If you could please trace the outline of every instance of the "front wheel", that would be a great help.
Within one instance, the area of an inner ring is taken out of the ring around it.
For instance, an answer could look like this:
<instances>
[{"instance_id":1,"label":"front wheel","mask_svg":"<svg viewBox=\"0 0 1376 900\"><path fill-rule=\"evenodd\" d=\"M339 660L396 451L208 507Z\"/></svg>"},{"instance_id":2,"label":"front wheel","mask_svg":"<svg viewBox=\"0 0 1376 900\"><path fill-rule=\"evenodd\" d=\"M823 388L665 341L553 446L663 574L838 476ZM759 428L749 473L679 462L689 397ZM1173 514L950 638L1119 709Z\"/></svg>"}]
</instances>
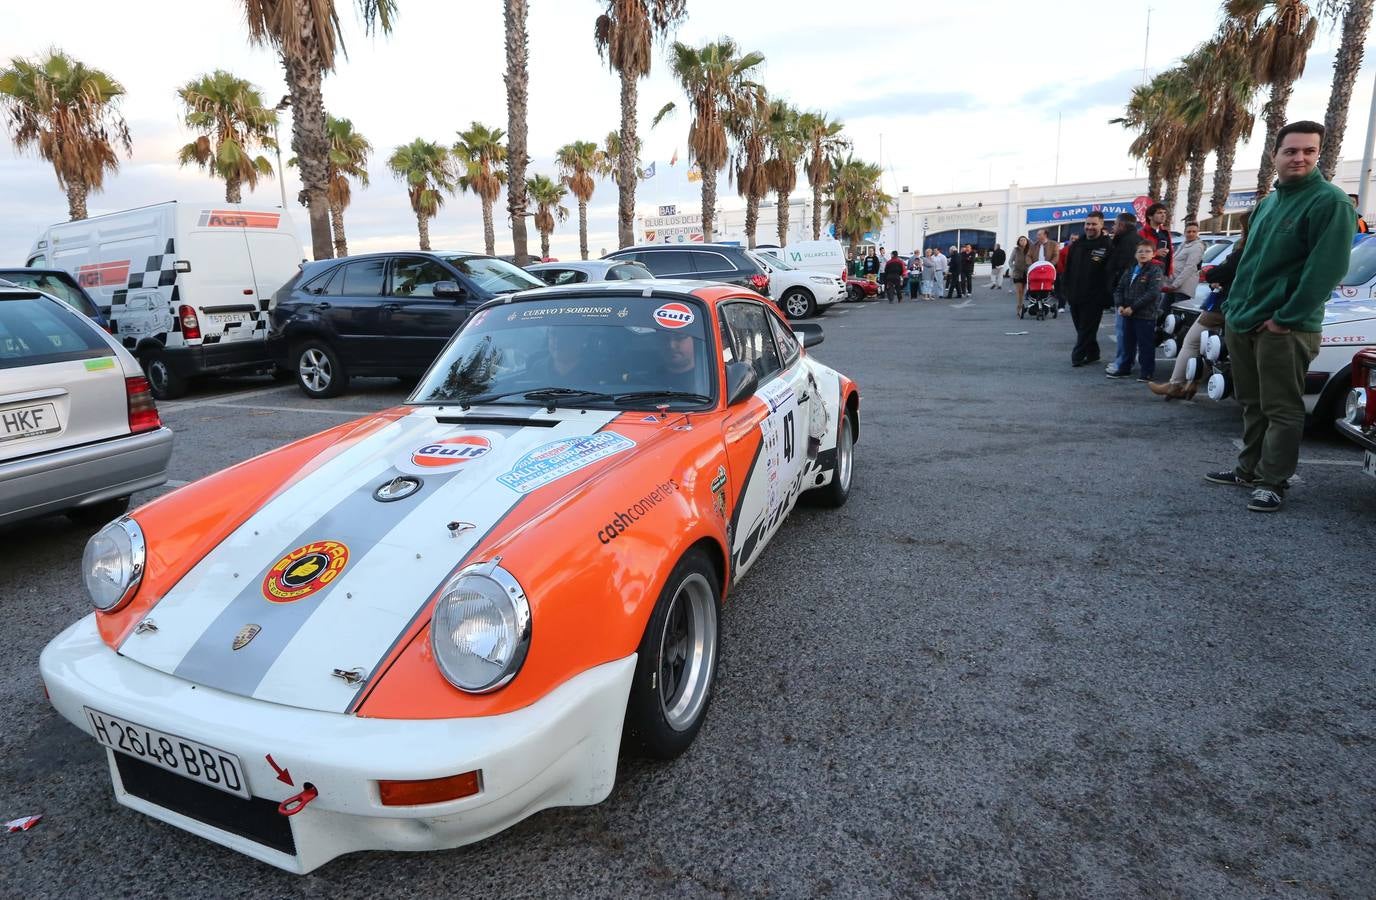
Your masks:
<instances>
[{"instance_id":1,"label":"front wheel","mask_svg":"<svg viewBox=\"0 0 1376 900\"><path fill-rule=\"evenodd\" d=\"M793 288L784 294L781 300L780 305L789 319L794 320L811 317L816 314L816 305L815 300L811 294L800 288Z\"/></svg>"},{"instance_id":2,"label":"front wheel","mask_svg":"<svg viewBox=\"0 0 1376 900\"><path fill-rule=\"evenodd\" d=\"M339 396L348 388L349 375L334 349L328 344L319 340L308 340L296 349L294 367L299 388L311 399L323 399Z\"/></svg>"},{"instance_id":3,"label":"front wheel","mask_svg":"<svg viewBox=\"0 0 1376 900\"><path fill-rule=\"evenodd\" d=\"M688 748L704 721L714 682L718 643L718 600L721 592L716 571L702 549L693 549L682 557L669 576L653 610L638 649L636 670L628 701L626 721L628 742L645 756L665 760L676 758Z\"/></svg>"}]
</instances>

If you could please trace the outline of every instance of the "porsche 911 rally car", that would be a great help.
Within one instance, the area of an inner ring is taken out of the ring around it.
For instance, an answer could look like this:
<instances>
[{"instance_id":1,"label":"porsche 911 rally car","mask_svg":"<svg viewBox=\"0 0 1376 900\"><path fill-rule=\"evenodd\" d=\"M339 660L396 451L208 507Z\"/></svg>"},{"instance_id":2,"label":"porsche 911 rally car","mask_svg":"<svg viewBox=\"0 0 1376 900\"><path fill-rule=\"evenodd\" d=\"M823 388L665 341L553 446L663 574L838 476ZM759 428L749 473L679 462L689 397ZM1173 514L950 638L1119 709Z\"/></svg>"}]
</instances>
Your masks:
<instances>
[{"instance_id":1,"label":"porsche 911 rally car","mask_svg":"<svg viewBox=\"0 0 1376 900\"><path fill-rule=\"evenodd\" d=\"M343 853L365 849L419 850L452 847L484 838L545 807L598 803L612 790L621 738L653 757L670 758L685 750L703 722L715 679L720 605L731 585L750 569L803 492L836 507L849 496L859 410L858 387L804 351L822 338L818 325L790 329L773 305L738 287L663 281L540 289L494 300L473 313L405 404L287 445L168 494L103 528L87 546L82 566L95 611L55 637L40 657L42 677L56 710L104 746L118 802L277 866L304 873Z\"/></svg>"}]
</instances>

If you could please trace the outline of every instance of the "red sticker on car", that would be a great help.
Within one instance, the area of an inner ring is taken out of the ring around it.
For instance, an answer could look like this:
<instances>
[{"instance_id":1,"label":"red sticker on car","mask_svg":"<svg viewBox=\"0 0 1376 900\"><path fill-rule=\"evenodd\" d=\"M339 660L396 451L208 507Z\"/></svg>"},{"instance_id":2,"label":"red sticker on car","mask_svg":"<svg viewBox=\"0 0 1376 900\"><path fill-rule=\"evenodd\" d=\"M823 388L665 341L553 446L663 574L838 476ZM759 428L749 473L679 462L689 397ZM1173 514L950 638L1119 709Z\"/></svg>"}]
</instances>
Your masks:
<instances>
[{"instance_id":1,"label":"red sticker on car","mask_svg":"<svg viewBox=\"0 0 1376 900\"><path fill-rule=\"evenodd\" d=\"M447 438L424 445L413 452L411 459L415 465L427 467L445 467L470 461L486 455L491 449L491 442L481 435L462 435L455 437Z\"/></svg>"},{"instance_id":2,"label":"red sticker on car","mask_svg":"<svg viewBox=\"0 0 1376 900\"><path fill-rule=\"evenodd\" d=\"M333 581L347 565L349 554L347 546L337 541L321 540L293 549L277 561L264 578L261 594L269 601L281 603L293 602L315 593Z\"/></svg>"},{"instance_id":3,"label":"red sticker on car","mask_svg":"<svg viewBox=\"0 0 1376 900\"><path fill-rule=\"evenodd\" d=\"M695 322L695 316L691 308L684 303L676 302L670 302L656 309L653 315L655 322L662 327L670 329L676 329L685 327Z\"/></svg>"}]
</instances>

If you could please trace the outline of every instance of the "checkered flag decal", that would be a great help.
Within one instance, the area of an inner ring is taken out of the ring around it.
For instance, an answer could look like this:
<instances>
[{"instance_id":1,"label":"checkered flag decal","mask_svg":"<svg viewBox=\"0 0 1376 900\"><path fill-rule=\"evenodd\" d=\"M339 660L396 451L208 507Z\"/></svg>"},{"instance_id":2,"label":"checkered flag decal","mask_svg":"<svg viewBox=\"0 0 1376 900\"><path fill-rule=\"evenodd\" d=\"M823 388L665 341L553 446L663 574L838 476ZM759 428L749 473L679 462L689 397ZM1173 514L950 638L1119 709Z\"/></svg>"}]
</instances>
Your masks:
<instances>
[{"instance_id":1,"label":"checkered flag decal","mask_svg":"<svg viewBox=\"0 0 1376 900\"><path fill-rule=\"evenodd\" d=\"M174 285L176 281L174 241L170 237L166 242L164 253L147 257L143 272L130 272L127 289L150 288Z\"/></svg>"}]
</instances>

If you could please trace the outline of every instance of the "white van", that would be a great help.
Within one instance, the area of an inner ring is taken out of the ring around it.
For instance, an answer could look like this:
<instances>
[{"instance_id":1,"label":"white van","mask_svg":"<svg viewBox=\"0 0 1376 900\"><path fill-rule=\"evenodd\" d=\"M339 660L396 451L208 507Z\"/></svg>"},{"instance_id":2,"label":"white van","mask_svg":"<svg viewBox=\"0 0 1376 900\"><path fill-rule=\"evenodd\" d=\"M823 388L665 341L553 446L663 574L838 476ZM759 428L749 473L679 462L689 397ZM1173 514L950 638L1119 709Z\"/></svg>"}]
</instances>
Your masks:
<instances>
[{"instance_id":1,"label":"white van","mask_svg":"<svg viewBox=\"0 0 1376 900\"><path fill-rule=\"evenodd\" d=\"M239 204L169 202L50 226L38 239L26 265L66 270L83 286L110 321L112 333L139 359L157 399L172 399L185 392L188 378L204 374L267 370L273 366L266 339L270 305L274 292L298 271L303 251L289 218L282 209L251 209Z\"/></svg>"},{"instance_id":2,"label":"white van","mask_svg":"<svg viewBox=\"0 0 1376 900\"><path fill-rule=\"evenodd\" d=\"M833 274L844 277L846 270L846 254L841 242L834 240L826 240L793 242L782 248L772 247L758 247L758 251L778 257L796 268Z\"/></svg>"}]
</instances>

